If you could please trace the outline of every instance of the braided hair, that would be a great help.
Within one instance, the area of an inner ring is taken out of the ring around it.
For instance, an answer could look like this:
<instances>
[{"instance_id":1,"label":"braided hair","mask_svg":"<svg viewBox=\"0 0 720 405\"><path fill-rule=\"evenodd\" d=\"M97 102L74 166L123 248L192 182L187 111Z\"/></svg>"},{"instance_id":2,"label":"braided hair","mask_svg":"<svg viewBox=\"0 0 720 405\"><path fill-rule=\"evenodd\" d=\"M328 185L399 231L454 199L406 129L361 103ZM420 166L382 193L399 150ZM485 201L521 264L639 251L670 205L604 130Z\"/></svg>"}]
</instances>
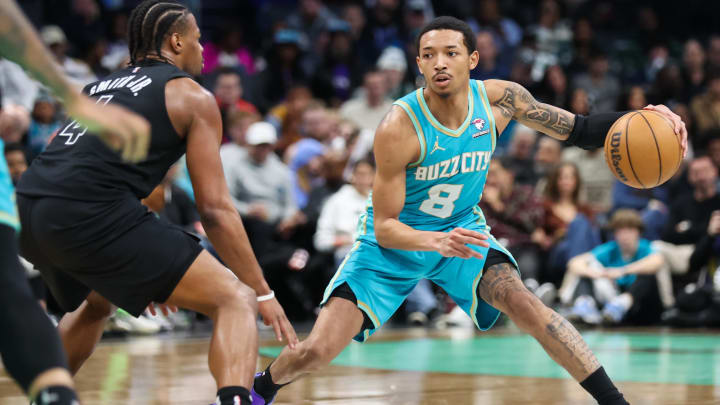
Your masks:
<instances>
[{"instance_id":1,"label":"braided hair","mask_svg":"<svg viewBox=\"0 0 720 405\"><path fill-rule=\"evenodd\" d=\"M128 42L130 57L130 64L134 64L147 55L153 53L162 59L167 59L161 55L162 44L173 26L177 23L184 24L189 13L188 9L180 4L155 0L146 0L139 5L131 12L128 23Z\"/></svg>"}]
</instances>

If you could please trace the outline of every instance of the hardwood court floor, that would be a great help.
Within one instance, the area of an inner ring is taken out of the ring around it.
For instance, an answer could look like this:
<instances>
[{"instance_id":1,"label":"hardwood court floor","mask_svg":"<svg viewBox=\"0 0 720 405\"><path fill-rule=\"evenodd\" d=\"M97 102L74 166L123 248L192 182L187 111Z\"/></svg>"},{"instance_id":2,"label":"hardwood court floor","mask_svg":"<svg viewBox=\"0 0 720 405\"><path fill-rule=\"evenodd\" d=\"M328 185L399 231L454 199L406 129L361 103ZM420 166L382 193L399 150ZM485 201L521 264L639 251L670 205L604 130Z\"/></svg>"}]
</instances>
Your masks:
<instances>
[{"instance_id":1,"label":"hardwood court floor","mask_svg":"<svg viewBox=\"0 0 720 405\"><path fill-rule=\"evenodd\" d=\"M276 404L346 404L359 405L392 404L422 405L517 404L594 404L591 398L561 369L550 361L536 342L506 327L481 335L466 331L433 332L422 329L389 330L376 334L368 343L351 345L333 364L320 372L290 385L282 391ZM675 333L654 329L639 331L586 331L583 335L632 404L720 404L720 332ZM154 337L119 339L103 342L77 377L77 386L85 405L117 404L209 404L216 390L207 367L207 336L166 335ZM0 370L0 405L27 405L26 401L4 372ZM279 350L271 336L264 334L258 367L265 367Z\"/></svg>"}]
</instances>

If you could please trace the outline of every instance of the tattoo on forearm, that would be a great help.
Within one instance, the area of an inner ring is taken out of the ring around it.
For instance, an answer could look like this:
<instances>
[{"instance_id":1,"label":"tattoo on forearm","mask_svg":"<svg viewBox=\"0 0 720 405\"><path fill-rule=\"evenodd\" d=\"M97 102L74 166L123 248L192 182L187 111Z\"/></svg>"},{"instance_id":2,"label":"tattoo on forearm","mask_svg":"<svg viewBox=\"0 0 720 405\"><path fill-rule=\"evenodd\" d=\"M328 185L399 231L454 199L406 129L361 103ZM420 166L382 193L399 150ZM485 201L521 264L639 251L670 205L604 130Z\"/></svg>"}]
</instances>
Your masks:
<instances>
[{"instance_id":1,"label":"tattoo on forearm","mask_svg":"<svg viewBox=\"0 0 720 405\"><path fill-rule=\"evenodd\" d=\"M553 311L550 321L546 327L547 334L564 348L564 353L551 353L558 357L569 357L577 362L578 366L583 369L585 373L590 374L599 368L600 364L579 333L568 321Z\"/></svg>"},{"instance_id":2,"label":"tattoo on forearm","mask_svg":"<svg viewBox=\"0 0 720 405\"><path fill-rule=\"evenodd\" d=\"M516 118L529 124L539 126L546 129L555 134L562 135L566 135L570 133L574 124L574 116L570 113L554 106L538 102L524 87L514 83L505 88L503 96L496 104L500 109L504 117L511 118Z\"/></svg>"}]
</instances>

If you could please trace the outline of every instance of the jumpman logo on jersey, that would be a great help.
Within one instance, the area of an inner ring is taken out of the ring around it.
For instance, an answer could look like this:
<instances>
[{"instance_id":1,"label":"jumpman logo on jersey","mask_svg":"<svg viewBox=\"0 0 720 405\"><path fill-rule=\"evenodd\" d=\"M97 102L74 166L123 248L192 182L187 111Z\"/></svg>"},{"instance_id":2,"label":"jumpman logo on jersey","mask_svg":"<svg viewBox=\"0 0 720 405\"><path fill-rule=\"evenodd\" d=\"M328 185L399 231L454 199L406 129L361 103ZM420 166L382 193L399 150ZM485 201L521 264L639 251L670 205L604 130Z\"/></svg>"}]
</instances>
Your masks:
<instances>
[{"instance_id":1,"label":"jumpman logo on jersey","mask_svg":"<svg viewBox=\"0 0 720 405\"><path fill-rule=\"evenodd\" d=\"M439 146L439 138L440 137L436 136L436 140L432 149L430 153L431 154L438 150L443 151L447 150L443 147Z\"/></svg>"}]
</instances>

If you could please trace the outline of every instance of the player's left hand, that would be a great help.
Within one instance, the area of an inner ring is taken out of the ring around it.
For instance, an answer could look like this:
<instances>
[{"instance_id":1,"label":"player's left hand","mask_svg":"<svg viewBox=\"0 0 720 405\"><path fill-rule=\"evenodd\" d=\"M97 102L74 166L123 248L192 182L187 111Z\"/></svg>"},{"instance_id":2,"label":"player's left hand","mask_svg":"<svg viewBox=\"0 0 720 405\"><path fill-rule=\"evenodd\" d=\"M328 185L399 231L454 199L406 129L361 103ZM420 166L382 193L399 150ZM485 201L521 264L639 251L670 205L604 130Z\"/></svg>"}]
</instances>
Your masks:
<instances>
[{"instance_id":1,"label":"player's left hand","mask_svg":"<svg viewBox=\"0 0 720 405\"><path fill-rule=\"evenodd\" d=\"M162 303L155 303L151 302L147 308L153 316L157 316L157 312L156 305L164 315L167 316L171 313L174 313L178 311L178 306L170 305Z\"/></svg>"},{"instance_id":2,"label":"player's left hand","mask_svg":"<svg viewBox=\"0 0 720 405\"><path fill-rule=\"evenodd\" d=\"M290 348L294 349L298 342L297 336L282 307L275 297L266 301L258 302L258 309L265 325L272 326L278 340L278 341L282 341L284 336Z\"/></svg>"},{"instance_id":3,"label":"player's left hand","mask_svg":"<svg viewBox=\"0 0 720 405\"><path fill-rule=\"evenodd\" d=\"M627 274L623 267L617 267L615 268L608 268L605 273L605 276L610 279L615 280L620 278Z\"/></svg>"},{"instance_id":4,"label":"player's left hand","mask_svg":"<svg viewBox=\"0 0 720 405\"><path fill-rule=\"evenodd\" d=\"M662 115L668 119L672 122L674 126L675 134L680 137L682 153L683 158L685 158L687 154L687 139L688 135L685 123L682 121L681 117L672 111L665 105L654 105L650 104L642 109L647 110L654 111Z\"/></svg>"}]
</instances>

